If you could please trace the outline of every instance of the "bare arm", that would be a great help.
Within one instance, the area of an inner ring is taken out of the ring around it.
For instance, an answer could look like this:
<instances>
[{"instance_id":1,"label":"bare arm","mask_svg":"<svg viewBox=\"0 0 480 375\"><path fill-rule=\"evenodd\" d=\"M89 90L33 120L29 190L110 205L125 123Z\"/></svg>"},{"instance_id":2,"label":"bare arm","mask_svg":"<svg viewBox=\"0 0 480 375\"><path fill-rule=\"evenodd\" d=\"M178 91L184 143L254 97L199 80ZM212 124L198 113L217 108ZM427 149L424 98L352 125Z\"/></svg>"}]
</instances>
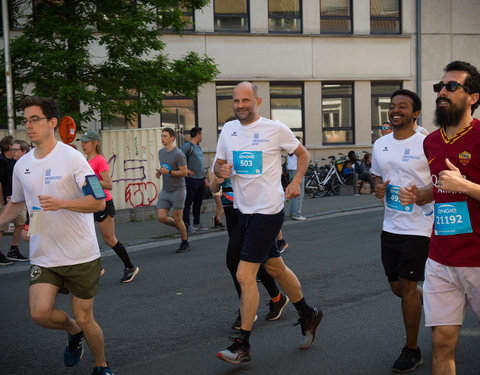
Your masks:
<instances>
[{"instance_id":1,"label":"bare arm","mask_svg":"<svg viewBox=\"0 0 480 375\"><path fill-rule=\"evenodd\" d=\"M295 149L294 153L297 157L297 169L296 173L294 177L287 187L285 191L285 197L287 198L298 197L300 194L300 187L302 179L306 172L309 164L310 155L306 148L302 144L298 144L300 145Z\"/></svg>"},{"instance_id":2,"label":"bare arm","mask_svg":"<svg viewBox=\"0 0 480 375\"><path fill-rule=\"evenodd\" d=\"M69 200L65 199L60 199L52 196L44 195L38 195L41 208L46 211L55 211L61 209L65 209L77 212L86 213L98 212L105 209L105 199L97 200L92 196L88 195L78 199Z\"/></svg>"},{"instance_id":3,"label":"bare arm","mask_svg":"<svg viewBox=\"0 0 480 375\"><path fill-rule=\"evenodd\" d=\"M0 216L0 225L4 225L9 223L17 217L25 206L25 202L24 201L20 202L15 202L9 201L2 212Z\"/></svg>"},{"instance_id":4,"label":"bare arm","mask_svg":"<svg viewBox=\"0 0 480 375\"><path fill-rule=\"evenodd\" d=\"M384 184L382 177L378 176L374 176L374 184L375 188L374 189L375 197L383 200L385 196L385 191L387 187L391 180L387 180Z\"/></svg>"},{"instance_id":5,"label":"bare arm","mask_svg":"<svg viewBox=\"0 0 480 375\"><path fill-rule=\"evenodd\" d=\"M103 171L99 173L102 179L100 181L101 187L108 190L112 190L113 184L109 171Z\"/></svg>"},{"instance_id":6,"label":"bare arm","mask_svg":"<svg viewBox=\"0 0 480 375\"><path fill-rule=\"evenodd\" d=\"M220 189L220 187L224 180L223 178L219 179L220 178L216 177L214 173L210 173L209 180L209 187L212 193L217 193Z\"/></svg>"}]
</instances>

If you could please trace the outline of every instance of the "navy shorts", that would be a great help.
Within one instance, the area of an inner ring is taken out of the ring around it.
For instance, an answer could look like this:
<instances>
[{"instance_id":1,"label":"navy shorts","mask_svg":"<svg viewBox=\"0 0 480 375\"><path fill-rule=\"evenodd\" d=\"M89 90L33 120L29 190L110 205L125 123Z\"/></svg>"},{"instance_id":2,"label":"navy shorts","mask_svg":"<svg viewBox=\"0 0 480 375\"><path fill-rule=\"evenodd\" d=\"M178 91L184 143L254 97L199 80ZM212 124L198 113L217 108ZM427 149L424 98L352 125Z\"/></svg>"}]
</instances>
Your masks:
<instances>
[{"instance_id":1,"label":"navy shorts","mask_svg":"<svg viewBox=\"0 0 480 375\"><path fill-rule=\"evenodd\" d=\"M381 254L383 266L389 282L398 281L399 277L412 281L424 281L424 276L425 264L428 257L429 245L429 237L418 235L408 235L398 234L382 231L381 236Z\"/></svg>"},{"instance_id":2,"label":"navy shorts","mask_svg":"<svg viewBox=\"0 0 480 375\"><path fill-rule=\"evenodd\" d=\"M284 210L282 209L279 213L271 215L259 214L239 214L239 223L242 230L243 238L243 244L240 256L240 260L253 263L263 263L272 257L279 257L280 255L276 239L282 227L284 219Z\"/></svg>"}]
</instances>

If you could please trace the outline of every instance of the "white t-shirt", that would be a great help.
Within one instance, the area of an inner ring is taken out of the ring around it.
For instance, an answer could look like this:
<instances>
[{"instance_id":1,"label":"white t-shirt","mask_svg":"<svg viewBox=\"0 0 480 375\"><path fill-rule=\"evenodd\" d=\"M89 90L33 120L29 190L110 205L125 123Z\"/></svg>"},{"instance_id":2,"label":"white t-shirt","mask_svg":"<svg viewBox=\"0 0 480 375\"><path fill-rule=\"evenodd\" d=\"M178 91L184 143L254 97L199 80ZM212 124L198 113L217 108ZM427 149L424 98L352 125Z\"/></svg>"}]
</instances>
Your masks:
<instances>
[{"instance_id":1,"label":"white t-shirt","mask_svg":"<svg viewBox=\"0 0 480 375\"><path fill-rule=\"evenodd\" d=\"M382 178L384 182L388 180L393 187L405 187L413 184L420 188L428 185L431 181L429 166L423 150L423 142L426 136L420 133L416 133L407 139L403 140L395 140L393 132L380 138L374 143L372 155L372 164L371 173ZM433 215L425 216L419 206L415 205L401 208L394 194L389 195L386 190L385 199L385 209L383 225L383 231L398 234L430 236L432 231ZM395 205L399 208L390 208Z\"/></svg>"},{"instance_id":2,"label":"white t-shirt","mask_svg":"<svg viewBox=\"0 0 480 375\"><path fill-rule=\"evenodd\" d=\"M419 133L420 133L424 131L427 131L424 127L417 125L417 128L414 130Z\"/></svg>"},{"instance_id":3,"label":"white t-shirt","mask_svg":"<svg viewBox=\"0 0 480 375\"><path fill-rule=\"evenodd\" d=\"M281 183L281 149L289 153L293 153L299 144L298 140L287 126L280 122L261 117L256 121L248 125L243 125L237 120L232 121L225 124L220 135L217 147L216 157L234 164L232 175L232 183L235 194L234 206L245 214L275 214L281 211L284 205L284 193Z\"/></svg>"},{"instance_id":4,"label":"white t-shirt","mask_svg":"<svg viewBox=\"0 0 480 375\"><path fill-rule=\"evenodd\" d=\"M58 141L55 147L45 158L37 159L32 151L23 156L15 165L13 176L13 187L12 202L25 202L30 213L34 207L40 207L38 195L50 195L54 197L65 199L78 199L83 197L82 189L86 175L95 175L85 158L80 152ZM42 216L42 228L41 233L30 237L30 262L34 265L46 267L51 267L80 264L94 260L100 257L92 213L81 213L62 209L55 211L43 211Z\"/></svg>"},{"instance_id":5,"label":"white t-shirt","mask_svg":"<svg viewBox=\"0 0 480 375\"><path fill-rule=\"evenodd\" d=\"M287 169L290 170L296 170L297 168L297 157L294 153L293 155L288 155L287 158Z\"/></svg>"}]
</instances>

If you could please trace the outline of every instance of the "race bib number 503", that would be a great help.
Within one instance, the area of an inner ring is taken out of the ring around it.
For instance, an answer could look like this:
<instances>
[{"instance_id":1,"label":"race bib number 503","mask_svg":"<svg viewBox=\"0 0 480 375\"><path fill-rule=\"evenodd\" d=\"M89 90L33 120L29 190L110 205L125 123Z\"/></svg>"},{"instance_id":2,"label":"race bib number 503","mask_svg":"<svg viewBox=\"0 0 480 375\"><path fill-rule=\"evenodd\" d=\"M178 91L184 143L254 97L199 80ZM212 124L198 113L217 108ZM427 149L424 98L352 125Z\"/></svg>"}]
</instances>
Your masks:
<instances>
[{"instance_id":1,"label":"race bib number 503","mask_svg":"<svg viewBox=\"0 0 480 375\"><path fill-rule=\"evenodd\" d=\"M233 168L237 174L262 174L262 151L233 151Z\"/></svg>"}]
</instances>

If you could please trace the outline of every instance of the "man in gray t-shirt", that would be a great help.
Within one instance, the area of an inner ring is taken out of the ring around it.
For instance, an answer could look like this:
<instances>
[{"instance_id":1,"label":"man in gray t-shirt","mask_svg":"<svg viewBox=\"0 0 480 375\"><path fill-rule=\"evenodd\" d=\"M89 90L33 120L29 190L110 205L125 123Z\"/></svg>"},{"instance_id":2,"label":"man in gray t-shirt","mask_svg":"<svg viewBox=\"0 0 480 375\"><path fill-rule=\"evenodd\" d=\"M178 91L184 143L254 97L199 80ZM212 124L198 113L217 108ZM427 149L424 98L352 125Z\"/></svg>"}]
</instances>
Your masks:
<instances>
[{"instance_id":1,"label":"man in gray t-shirt","mask_svg":"<svg viewBox=\"0 0 480 375\"><path fill-rule=\"evenodd\" d=\"M186 184L187 193L183 215L183 220L187 227L192 233L198 230L207 230L207 228L200 223L200 216L202 203L205 190L204 166L203 153L199 145L202 140L202 128L195 127L190 130L191 141L183 143L181 149L187 158L187 162L188 174L185 180ZM193 225L190 227L190 209L192 205L193 221Z\"/></svg>"},{"instance_id":2,"label":"man in gray t-shirt","mask_svg":"<svg viewBox=\"0 0 480 375\"><path fill-rule=\"evenodd\" d=\"M156 177L159 178L163 175L163 186L158 198L157 207L157 216L159 221L164 224L175 227L179 230L181 236L182 242L176 253L182 253L190 250L187 231L186 227L182 219L184 204L186 195L185 178L187 174L187 161L184 153L175 146L175 131L169 127L162 130L162 143L165 147L159 151L159 155L160 169L156 169ZM168 212L173 206L173 217L168 217Z\"/></svg>"}]
</instances>

